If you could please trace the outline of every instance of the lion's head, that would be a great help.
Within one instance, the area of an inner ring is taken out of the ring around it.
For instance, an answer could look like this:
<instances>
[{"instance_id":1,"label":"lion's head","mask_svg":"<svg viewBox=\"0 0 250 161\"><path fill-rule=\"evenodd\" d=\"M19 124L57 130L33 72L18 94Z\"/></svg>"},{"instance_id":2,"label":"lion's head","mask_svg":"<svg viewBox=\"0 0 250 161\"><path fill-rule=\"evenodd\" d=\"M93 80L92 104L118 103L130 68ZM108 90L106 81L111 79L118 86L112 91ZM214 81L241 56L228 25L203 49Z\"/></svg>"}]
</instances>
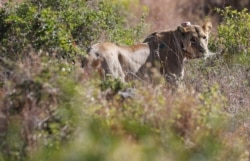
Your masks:
<instances>
[{"instance_id":1,"label":"lion's head","mask_svg":"<svg viewBox=\"0 0 250 161\"><path fill-rule=\"evenodd\" d=\"M206 22L203 26L195 25L180 26L176 29L181 33L182 44L181 42L181 47L185 54L185 57L191 59L200 58L205 56L208 52L208 43L209 35L211 31L212 27L212 25L210 22Z\"/></svg>"},{"instance_id":2,"label":"lion's head","mask_svg":"<svg viewBox=\"0 0 250 161\"><path fill-rule=\"evenodd\" d=\"M209 52L208 49L208 40L212 27L212 23L208 22L201 26L197 25L193 25L189 22L190 23L184 23L180 26L179 26L174 30L161 31L157 31L148 35L144 41L149 43L153 59L158 59L161 66L160 71L167 79L178 80L182 80L184 73L184 61L187 57L187 59L192 59L206 57Z\"/></svg>"},{"instance_id":3,"label":"lion's head","mask_svg":"<svg viewBox=\"0 0 250 161\"><path fill-rule=\"evenodd\" d=\"M159 48L164 50L168 50L167 48L171 48L175 52L182 53L184 57L189 58L187 59L192 59L204 57L208 52L208 40L210 32L211 32L212 26L211 22L207 22L202 26L196 25L192 25L189 23L184 23L180 26L178 26L176 30L161 31L153 33L150 35L158 39L159 47ZM145 41L145 42L149 41L149 36Z\"/></svg>"}]
</instances>

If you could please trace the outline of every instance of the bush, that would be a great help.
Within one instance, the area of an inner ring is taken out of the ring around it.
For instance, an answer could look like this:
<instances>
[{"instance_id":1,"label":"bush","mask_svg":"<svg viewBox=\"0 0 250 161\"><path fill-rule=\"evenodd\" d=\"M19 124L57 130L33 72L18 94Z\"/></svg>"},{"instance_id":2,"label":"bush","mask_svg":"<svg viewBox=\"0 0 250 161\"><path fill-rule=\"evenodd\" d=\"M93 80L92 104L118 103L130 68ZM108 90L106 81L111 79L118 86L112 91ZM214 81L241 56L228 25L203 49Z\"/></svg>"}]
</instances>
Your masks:
<instances>
[{"instance_id":1,"label":"bush","mask_svg":"<svg viewBox=\"0 0 250 161\"><path fill-rule=\"evenodd\" d=\"M22 49L30 45L37 51L41 49L51 55L55 55L70 60L75 60L75 54L84 54L85 49L93 42L103 39L111 41L116 41L129 44L137 40L143 30L143 20L137 25L124 27L127 22L126 19L120 16L121 12L119 4L104 0L100 1L93 1L93 4L84 0L70 0L72 1L62 0L53 1L47 0L42 1L26 1L17 6L10 3L1 8L0 12L1 16L0 27L3 28L0 33L1 37L0 42L3 45L0 47L1 55L8 58L15 59L20 56ZM124 37L122 42L120 38Z\"/></svg>"},{"instance_id":2,"label":"bush","mask_svg":"<svg viewBox=\"0 0 250 161\"><path fill-rule=\"evenodd\" d=\"M245 64L249 64L250 60L249 54L250 52L250 43L249 45L250 39L250 15L247 10L248 9L245 9L239 12L239 11L231 9L231 7L227 7L223 10L221 9L217 9L217 11L223 18L223 24L220 24L218 28L218 39L216 42L217 46L222 52L225 56L228 61L228 63L237 63L237 62Z\"/></svg>"},{"instance_id":3,"label":"bush","mask_svg":"<svg viewBox=\"0 0 250 161\"><path fill-rule=\"evenodd\" d=\"M48 59L45 53L40 53L39 57L38 54L31 51L26 53L22 60L19 60L14 63L9 62L9 65L14 68L10 71L4 70L8 73L5 75L1 75L1 80L3 80L3 84L1 90L4 94L0 96L2 101L0 105L1 113L1 127L5 129L0 137L1 143L1 154L5 160L26 160L27 156L31 154L37 148L37 144L41 143L41 145L47 148L53 148L57 149L62 142L68 140L75 128L75 121L77 117L77 112L71 100L76 97L76 82L73 71L69 64L62 64L61 61L53 59Z\"/></svg>"}]
</instances>

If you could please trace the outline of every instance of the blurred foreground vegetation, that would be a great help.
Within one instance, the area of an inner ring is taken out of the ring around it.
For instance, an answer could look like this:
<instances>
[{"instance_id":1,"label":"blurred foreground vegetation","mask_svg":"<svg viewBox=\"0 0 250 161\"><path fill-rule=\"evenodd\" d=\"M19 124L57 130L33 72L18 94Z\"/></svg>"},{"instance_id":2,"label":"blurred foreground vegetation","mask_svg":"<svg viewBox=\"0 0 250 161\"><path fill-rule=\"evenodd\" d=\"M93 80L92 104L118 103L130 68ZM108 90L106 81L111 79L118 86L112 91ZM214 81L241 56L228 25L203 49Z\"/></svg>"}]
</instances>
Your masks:
<instances>
[{"instance_id":1,"label":"blurred foreground vegetation","mask_svg":"<svg viewBox=\"0 0 250 161\"><path fill-rule=\"evenodd\" d=\"M123 160L139 161L152 160L174 160L178 161L189 160L195 161L220 160L249 160L249 140L250 124L249 119L250 93L249 38L250 37L249 16L247 11L237 12L229 8L219 11L224 17L224 21L218 28L218 34L212 37L210 47L216 54L206 60L195 60L187 63L185 82L188 88L172 92L163 82L157 85L145 84L141 82L135 82L125 85L117 80L110 80L102 83L96 74L87 75L81 67L81 59L85 54L86 49L91 43L107 40L125 44L131 44L143 40L142 34L146 31L147 26L144 22L145 8L136 1L128 0L109 1L103 0L88 1L84 0L58 0L54 1L46 0L27 0L17 5L13 1L0 8L0 127L0 160L7 161L48 160L75 161L82 160L91 161L112 160L116 161ZM120 93L125 93L132 85L137 88L129 93L130 97L126 98ZM139 9L135 13L131 12L131 7Z\"/></svg>"}]
</instances>

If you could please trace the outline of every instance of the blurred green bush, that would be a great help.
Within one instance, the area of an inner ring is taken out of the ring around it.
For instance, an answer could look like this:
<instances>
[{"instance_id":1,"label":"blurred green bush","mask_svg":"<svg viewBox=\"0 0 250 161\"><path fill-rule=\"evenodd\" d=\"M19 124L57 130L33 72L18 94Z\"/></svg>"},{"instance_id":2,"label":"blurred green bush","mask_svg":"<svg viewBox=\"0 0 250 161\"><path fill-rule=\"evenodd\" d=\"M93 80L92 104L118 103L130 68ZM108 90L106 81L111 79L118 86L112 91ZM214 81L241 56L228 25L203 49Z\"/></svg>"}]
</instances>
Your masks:
<instances>
[{"instance_id":1,"label":"blurred green bush","mask_svg":"<svg viewBox=\"0 0 250 161\"><path fill-rule=\"evenodd\" d=\"M224 54L226 59L229 64L238 63L248 65L250 61L250 16L249 12L245 9L241 11L234 10L230 7L226 7L225 9L217 9L217 11L223 18L223 23L218 26L218 35L216 43L216 47Z\"/></svg>"}]
</instances>

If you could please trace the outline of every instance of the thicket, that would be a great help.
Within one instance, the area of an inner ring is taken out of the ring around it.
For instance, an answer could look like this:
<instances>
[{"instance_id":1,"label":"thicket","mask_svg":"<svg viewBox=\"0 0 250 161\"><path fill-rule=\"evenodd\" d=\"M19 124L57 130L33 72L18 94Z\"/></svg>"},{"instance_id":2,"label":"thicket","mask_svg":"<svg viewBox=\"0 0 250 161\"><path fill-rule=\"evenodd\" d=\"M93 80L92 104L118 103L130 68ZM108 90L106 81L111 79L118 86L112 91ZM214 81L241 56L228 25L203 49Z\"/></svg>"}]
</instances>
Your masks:
<instances>
[{"instance_id":1,"label":"thicket","mask_svg":"<svg viewBox=\"0 0 250 161\"><path fill-rule=\"evenodd\" d=\"M217 49L219 49L225 57L230 65L237 63L242 64L249 64L250 62L250 29L249 31L250 25L250 14L249 14L247 9L245 9L240 12L236 11L238 10L233 10L231 7L227 7L223 10L221 9L217 9L217 11L223 18L223 22L218 28Z\"/></svg>"},{"instance_id":2,"label":"thicket","mask_svg":"<svg viewBox=\"0 0 250 161\"><path fill-rule=\"evenodd\" d=\"M23 48L30 46L36 50L36 51L41 50L48 52L48 54L62 57L65 59L74 59L77 54L83 54L87 46L91 44L91 42L96 42L103 39L130 44L137 40L142 31L143 25L143 17L139 20L138 25L125 27L126 21L133 17L121 9L128 7L125 2L118 3L102 1L95 1L73 0L68 1L64 0L60 0L52 1L48 0L40 1L32 0L30 1L26 1L18 5L12 3L8 3L2 8L0 13L1 21L0 28L1 26L1 33L0 38L1 46L0 51L2 55L11 59L16 59ZM123 8L118 5L123 5Z\"/></svg>"},{"instance_id":3,"label":"thicket","mask_svg":"<svg viewBox=\"0 0 250 161\"><path fill-rule=\"evenodd\" d=\"M85 160L89 161L106 160L129 160L133 161L148 160L248 160L249 156L247 124L239 122L246 117L240 113L233 115L228 108L236 105L229 101L227 85L223 86L221 82L216 82L222 74L219 62L225 60L221 57L197 63L187 70L187 89L173 92L163 84L153 85L135 82L136 89L129 93L132 98L125 98L119 93L126 92L126 86L117 80L101 82L94 73L87 75L81 67L78 55L85 55L85 50L89 44L102 40L107 40L125 44L129 44L139 41L146 25L143 21L143 17L134 17L130 6L135 7L140 3L130 0L109 1L103 0L90 1L82 0L59 0L53 1L47 0L37 1L31 0L18 4L9 3L0 9L0 81L0 160L6 161L19 160ZM248 79L244 79L245 84L240 85L240 89L244 88L249 89ZM211 45L215 49L219 49L216 43ZM232 80L230 85L235 85L236 80ZM219 44L223 44L219 39L215 39ZM228 50L228 45L222 47ZM224 37L226 41L232 40ZM244 110L245 115L249 114Z\"/></svg>"}]
</instances>

